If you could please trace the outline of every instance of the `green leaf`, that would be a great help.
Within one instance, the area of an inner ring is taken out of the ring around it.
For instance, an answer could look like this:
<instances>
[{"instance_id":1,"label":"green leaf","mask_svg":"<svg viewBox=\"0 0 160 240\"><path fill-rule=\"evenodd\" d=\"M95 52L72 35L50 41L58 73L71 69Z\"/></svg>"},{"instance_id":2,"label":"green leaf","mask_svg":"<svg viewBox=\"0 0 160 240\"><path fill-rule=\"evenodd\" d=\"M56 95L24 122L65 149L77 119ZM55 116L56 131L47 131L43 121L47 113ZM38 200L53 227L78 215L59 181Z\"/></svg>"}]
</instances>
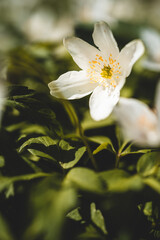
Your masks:
<instances>
[{"instance_id":1,"label":"green leaf","mask_svg":"<svg viewBox=\"0 0 160 240\"><path fill-rule=\"evenodd\" d=\"M48 154L38 150L32 149L27 149L32 155L40 157L49 159L55 161L57 164L57 162L53 157Z\"/></svg>"},{"instance_id":2,"label":"green leaf","mask_svg":"<svg viewBox=\"0 0 160 240\"><path fill-rule=\"evenodd\" d=\"M32 90L25 86L15 85L10 85L12 86L8 86L7 91L8 89L7 93L8 91L8 96L11 96L9 97L13 96L18 98L19 97L21 98L28 97L28 94L30 97L30 95L32 96L35 92L36 91Z\"/></svg>"},{"instance_id":3,"label":"green leaf","mask_svg":"<svg viewBox=\"0 0 160 240\"><path fill-rule=\"evenodd\" d=\"M19 149L20 153L25 148L31 145L32 144L42 144L47 147L52 146L57 144L57 140L55 140L51 138L48 136L43 136L35 138L30 138L30 139L23 143Z\"/></svg>"},{"instance_id":4,"label":"green leaf","mask_svg":"<svg viewBox=\"0 0 160 240\"><path fill-rule=\"evenodd\" d=\"M150 216L151 218L153 209L153 204L150 200L150 202L146 202L144 206L143 211L146 216Z\"/></svg>"},{"instance_id":5,"label":"green leaf","mask_svg":"<svg viewBox=\"0 0 160 240\"><path fill-rule=\"evenodd\" d=\"M159 194L160 194L160 182L155 179L156 178L148 177L150 178L143 179L143 182L155 191Z\"/></svg>"},{"instance_id":6,"label":"green leaf","mask_svg":"<svg viewBox=\"0 0 160 240\"><path fill-rule=\"evenodd\" d=\"M6 100L5 102L6 106L8 106L14 108L15 108L20 111L20 110L29 111L29 107L28 107L22 103L12 100Z\"/></svg>"},{"instance_id":7,"label":"green leaf","mask_svg":"<svg viewBox=\"0 0 160 240\"><path fill-rule=\"evenodd\" d=\"M140 158L137 164L137 171L140 175L144 177L148 177L148 176L156 174L159 168L160 160L160 153L158 152L149 152L151 153L147 153L140 157Z\"/></svg>"},{"instance_id":8,"label":"green leaf","mask_svg":"<svg viewBox=\"0 0 160 240\"><path fill-rule=\"evenodd\" d=\"M0 167L4 167L5 165L5 160L3 156L0 156Z\"/></svg>"},{"instance_id":9,"label":"green leaf","mask_svg":"<svg viewBox=\"0 0 160 240\"><path fill-rule=\"evenodd\" d=\"M73 149L75 148L71 146L68 142L64 140L60 140L59 145L59 147L63 150L68 151L72 149Z\"/></svg>"},{"instance_id":10,"label":"green leaf","mask_svg":"<svg viewBox=\"0 0 160 240\"><path fill-rule=\"evenodd\" d=\"M14 239L10 231L9 227L6 222L2 216L1 214L0 216L0 239L3 240L14 240Z\"/></svg>"},{"instance_id":11,"label":"green leaf","mask_svg":"<svg viewBox=\"0 0 160 240\"><path fill-rule=\"evenodd\" d=\"M122 157L130 155L141 154L148 153L152 151L152 149L142 149L135 151L128 151L131 150L127 148L126 150L125 150L120 154L121 156Z\"/></svg>"},{"instance_id":12,"label":"green leaf","mask_svg":"<svg viewBox=\"0 0 160 240\"><path fill-rule=\"evenodd\" d=\"M75 156L74 160L70 161L66 163L64 163L60 162L61 166L65 169L67 169L71 168L77 164L82 157L86 150L86 147L85 146L80 148L75 152Z\"/></svg>"},{"instance_id":13,"label":"green leaf","mask_svg":"<svg viewBox=\"0 0 160 240\"><path fill-rule=\"evenodd\" d=\"M94 155L102 151L103 150L107 150L113 153L117 153L116 152L111 142L109 141L104 143L103 143L94 150L93 153Z\"/></svg>"},{"instance_id":14,"label":"green leaf","mask_svg":"<svg viewBox=\"0 0 160 240\"><path fill-rule=\"evenodd\" d=\"M38 178L49 176L51 175L46 173L40 172L39 173L29 174L23 175L12 177L2 177L1 175L0 180L0 191L1 193L4 189L8 189L12 183L14 183L20 181L29 181L33 179Z\"/></svg>"},{"instance_id":15,"label":"green leaf","mask_svg":"<svg viewBox=\"0 0 160 240\"><path fill-rule=\"evenodd\" d=\"M101 231L105 234L107 234L107 232L105 224L104 218L100 210L97 210L96 207L95 203L92 202L90 207L91 209L91 219L94 224L100 229L101 229Z\"/></svg>"},{"instance_id":16,"label":"green leaf","mask_svg":"<svg viewBox=\"0 0 160 240\"><path fill-rule=\"evenodd\" d=\"M6 198L9 198L10 196L14 196L14 187L12 182L8 187L5 193Z\"/></svg>"},{"instance_id":17,"label":"green leaf","mask_svg":"<svg viewBox=\"0 0 160 240\"><path fill-rule=\"evenodd\" d=\"M106 171L99 173L99 174L101 178L105 181L109 191L118 192L134 191L141 191L144 186L143 181L140 176L137 175L131 176L126 172L123 170L119 169L116 169L112 170Z\"/></svg>"},{"instance_id":18,"label":"green leaf","mask_svg":"<svg viewBox=\"0 0 160 240\"><path fill-rule=\"evenodd\" d=\"M59 175L55 174L49 178L45 179L46 180L41 182L33 191L31 201L32 199L33 219L31 224L26 232L25 239L35 239L41 235L44 239L53 240L57 240L61 239L61 235L63 231L63 226L65 218L68 212L69 212L75 207L77 200L77 196L75 191L73 188L67 187L64 185L62 186L59 180Z\"/></svg>"},{"instance_id":19,"label":"green leaf","mask_svg":"<svg viewBox=\"0 0 160 240\"><path fill-rule=\"evenodd\" d=\"M112 153L116 153L116 150L115 150L113 145L111 141L108 137L104 136L95 136L91 137L88 137L87 139L93 142L100 144L100 146L95 150L94 150L93 154L97 154L98 152L103 150L106 149L112 152Z\"/></svg>"},{"instance_id":20,"label":"green leaf","mask_svg":"<svg viewBox=\"0 0 160 240\"><path fill-rule=\"evenodd\" d=\"M77 221L81 221L82 219L82 217L79 212L79 208L77 208L73 210L66 215L67 217L73 220Z\"/></svg>"},{"instance_id":21,"label":"green leaf","mask_svg":"<svg viewBox=\"0 0 160 240\"><path fill-rule=\"evenodd\" d=\"M20 130L22 135L20 136L24 135L25 136L29 134L38 133L36 134L41 134L45 135L46 134L46 130L48 130L43 126L36 124L28 124L28 122L24 122L26 121L10 125L6 127L7 131L11 132L14 131Z\"/></svg>"},{"instance_id":22,"label":"green leaf","mask_svg":"<svg viewBox=\"0 0 160 240\"><path fill-rule=\"evenodd\" d=\"M77 167L70 170L66 177L65 182L68 184L72 183L73 184L78 188L81 190L87 191L99 194L102 193L103 193L107 190L105 185L104 183L97 173L89 169L81 167Z\"/></svg>"},{"instance_id":23,"label":"green leaf","mask_svg":"<svg viewBox=\"0 0 160 240\"><path fill-rule=\"evenodd\" d=\"M106 142L110 142L111 144L111 140L107 137L105 136L101 136L97 135L98 136L87 137L87 139L93 142L100 144L102 144Z\"/></svg>"},{"instance_id":24,"label":"green leaf","mask_svg":"<svg viewBox=\"0 0 160 240\"><path fill-rule=\"evenodd\" d=\"M106 240L106 236L104 237L105 236L99 233L101 232L97 231L97 230L93 225L89 224L90 225L87 225L84 232L79 235L78 235L76 239L79 240Z\"/></svg>"}]
</instances>

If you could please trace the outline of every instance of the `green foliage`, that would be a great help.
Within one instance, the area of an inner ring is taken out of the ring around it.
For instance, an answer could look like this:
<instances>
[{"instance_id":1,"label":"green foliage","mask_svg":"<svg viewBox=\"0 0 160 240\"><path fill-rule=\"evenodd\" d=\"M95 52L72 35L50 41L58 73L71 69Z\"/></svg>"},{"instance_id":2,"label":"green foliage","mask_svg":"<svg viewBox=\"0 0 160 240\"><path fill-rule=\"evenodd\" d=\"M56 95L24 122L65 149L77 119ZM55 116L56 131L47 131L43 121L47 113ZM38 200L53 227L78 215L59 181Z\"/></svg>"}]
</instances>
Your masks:
<instances>
[{"instance_id":1,"label":"green foliage","mask_svg":"<svg viewBox=\"0 0 160 240\"><path fill-rule=\"evenodd\" d=\"M0 235L0 239L7 240L13 240L14 239L12 235L11 234L6 222L2 216L0 214L0 224L1 228Z\"/></svg>"},{"instance_id":2,"label":"green foliage","mask_svg":"<svg viewBox=\"0 0 160 240\"><path fill-rule=\"evenodd\" d=\"M101 231L105 234L107 234L107 230L106 230L104 218L100 210L96 210L96 208L95 203L91 203L91 219L94 224L100 229L101 229Z\"/></svg>"},{"instance_id":3,"label":"green foliage","mask_svg":"<svg viewBox=\"0 0 160 240\"><path fill-rule=\"evenodd\" d=\"M106 192L106 187L104 183L100 177L99 177L97 173L89 169L80 167L78 167L69 171L69 172L66 177L66 183L68 184L70 183L80 190L91 192L97 194L102 194L105 190Z\"/></svg>"},{"instance_id":4,"label":"green foliage","mask_svg":"<svg viewBox=\"0 0 160 240\"><path fill-rule=\"evenodd\" d=\"M66 71L78 69L73 63L71 57L64 52L57 54L61 45L49 43L34 43L19 47L8 52L7 83L6 85L8 92L4 105L0 133L0 239L5 240L15 239L26 240L64 240L68 239L79 240L89 240L93 239L108 240L158 240L160 235L160 172L159 164L160 158L159 149L140 148L135 146L130 142L125 142L112 116L105 120L97 122L91 119L88 109L88 97L70 102L57 99L49 95L48 83ZM157 76L152 72L146 72L139 63L133 70L122 91L122 95L142 99L152 105ZM117 36L122 43L129 39L121 39L130 32L132 38L135 33L121 23L121 29L115 30ZM124 35L120 34L122 28Z\"/></svg>"},{"instance_id":5,"label":"green foliage","mask_svg":"<svg viewBox=\"0 0 160 240\"><path fill-rule=\"evenodd\" d=\"M74 160L67 162L69 163L64 163L62 162L60 163L61 165L64 169L68 169L74 167L79 161L82 157L86 150L86 147L84 146L80 148L75 152L75 156Z\"/></svg>"}]
</instances>

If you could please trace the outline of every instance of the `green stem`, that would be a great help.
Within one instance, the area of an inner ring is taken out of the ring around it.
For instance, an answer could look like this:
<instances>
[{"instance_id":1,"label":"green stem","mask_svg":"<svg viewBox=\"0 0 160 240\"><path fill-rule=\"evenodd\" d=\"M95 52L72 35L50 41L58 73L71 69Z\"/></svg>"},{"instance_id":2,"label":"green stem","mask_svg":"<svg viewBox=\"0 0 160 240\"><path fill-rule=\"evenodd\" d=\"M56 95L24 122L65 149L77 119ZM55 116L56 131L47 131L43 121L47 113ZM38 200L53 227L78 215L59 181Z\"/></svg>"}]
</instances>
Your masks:
<instances>
[{"instance_id":1,"label":"green stem","mask_svg":"<svg viewBox=\"0 0 160 240\"><path fill-rule=\"evenodd\" d=\"M116 155L116 157L115 168L119 168L120 157L120 153L118 152Z\"/></svg>"},{"instance_id":2,"label":"green stem","mask_svg":"<svg viewBox=\"0 0 160 240\"><path fill-rule=\"evenodd\" d=\"M86 147L86 149L88 153L88 155L92 162L92 164L96 171L97 169L98 171L98 168L94 157L87 140L84 134L84 131L79 121L75 111L73 107L69 101L63 100L62 101L62 102L69 116L72 123L76 130L77 135L78 135Z\"/></svg>"}]
</instances>

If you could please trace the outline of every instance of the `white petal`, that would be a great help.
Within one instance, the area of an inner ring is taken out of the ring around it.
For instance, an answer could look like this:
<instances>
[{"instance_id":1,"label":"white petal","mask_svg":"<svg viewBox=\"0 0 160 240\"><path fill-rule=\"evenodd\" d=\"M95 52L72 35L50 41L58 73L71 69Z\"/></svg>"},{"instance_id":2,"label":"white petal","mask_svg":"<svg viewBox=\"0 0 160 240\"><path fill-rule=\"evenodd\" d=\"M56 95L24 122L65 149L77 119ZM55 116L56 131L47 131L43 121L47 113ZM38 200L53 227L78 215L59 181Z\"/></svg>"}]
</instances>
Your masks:
<instances>
[{"instance_id":1,"label":"white petal","mask_svg":"<svg viewBox=\"0 0 160 240\"><path fill-rule=\"evenodd\" d=\"M149 28L147 29L143 29L140 34L141 37L145 44L147 48L147 50L150 56L151 56L156 59L160 57L160 34L158 33L159 32L153 29Z\"/></svg>"},{"instance_id":2,"label":"white petal","mask_svg":"<svg viewBox=\"0 0 160 240\"><path fill-rule=\"evenodd\" d=\"M73 59L81 69L87 69L89 66L89 61L94 59L96 58L96 54L100 54L99 50L92 46L86 42L80 39L75 37L70 37L72 38L68 38L64 39L64 45L67 49L73 58Z\"/></svg>"},{"instance_id":3,"label":"white petal","mask_svg":"<svg viewBox=\"0 0 160 240\"><path fill-rule=\"evenodd\" d=\"M109 89L102 86L98 86L93 92L91 96L89 101L90 113L92 118L97 121L104 119L110 115L114 107L117 103L119 99L120 92L116 90L109 92Z\"/></svg>"},{"instance_id":4,"label":"white petal","mask_svg":"<svg viewBox=\"0 0 160 240\"><path fill-rule=\"evenodd\" d=\"M50 94L58 98L69 99L76 99L81 98L91 93L97 85L95 82L95 84L90 82L90 81L86 76L86 75L85 71L71 71L62 75L55 81L50 82L48 85L50 89Z\"/></svg>"},{"instance_id":5,"label":"white petal","mask_svg":"<svg viewBox=\"0 0 160 240\"><path fill-rule=\"evenodd\" d=\"M126 80L123 76L119 78L119 81L117 87L116 85L116 89L120 91L124 85L126 81ZM115 80L117 80L116 78Z\"/></svg>"},{"instance_id":6,"label":"white petal","mask_svg":"<svg viewBox=\"0 0 160 240\"><path fill-rule=\"evenodd\" d=\"M141 40L134 40L127 44L121 51L118 57L118 61L119 60L122 67L126 74L126 77L130 74L133 64L141 57L144 52L144 46Z\"/></svg>"},{"instance_id":7,"label":"white petal","mask_svg":"<svg viewBox=\"0 0 160 240\"><path fill-rule=\"evenodd\" d=\"M157 118L155 114L149 109L147 105L140 101L135 99L120 98L119 102L116 107L115 107L113 112L116 117L117 121L121 124L122 130L126 138L130 139L128 140L133 140L139 144L142 145L152 146L156 146L159 142L159 136L157 130Z\"/></svg>"},{"instance_id":8,"label":"white petal","mask_svg":"<svg viewBox=\"0 0 160 240\"><path fill-rule=\"evenodd\" d=\"M118 53L119 55L119 50L117 44L111 31L107 23L103 22L100 22L95 24L93 35L93 39L95 44L104 54L104 55L109 56L111 54L114 56L112 57L117 57Z\"/></svg>"},{"instance_id":9,"label":"white petal","mask_svg":"<svg viewBox=\"0 0 160 240\"><path fill-rule=\"evenodd\" d=\"M160 62L157 62L153 60L149 59L144 59L142 62L142 66L147 69L155 72L160 72Z\"/></svg>"}]
</instances>

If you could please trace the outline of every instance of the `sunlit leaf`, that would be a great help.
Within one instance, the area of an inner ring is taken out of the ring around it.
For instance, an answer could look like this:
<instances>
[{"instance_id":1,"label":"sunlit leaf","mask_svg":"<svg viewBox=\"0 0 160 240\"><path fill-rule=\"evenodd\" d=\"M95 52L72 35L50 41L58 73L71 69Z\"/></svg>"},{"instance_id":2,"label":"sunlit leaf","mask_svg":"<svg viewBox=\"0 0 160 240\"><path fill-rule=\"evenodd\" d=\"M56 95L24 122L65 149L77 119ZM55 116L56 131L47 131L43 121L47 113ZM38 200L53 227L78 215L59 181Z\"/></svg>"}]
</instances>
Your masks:
<instances>
[{"instance_id":1,"label":"sunlit leaf","mask_svg":"<svg viewBox=\"0 0 160 240\"><path fill-rule=\"evenodd\" d=\"M93 153L94 155L98 153L103 150L107 150L113 153L117 153L116 152L110 139L106 137L105 140L105 142L104 142L93 151Z\"/></svg>"},{"instance_id":2,"label":"sunlit leaf","mask_svg":"<svg viewBox=\"0 0 160 240\"><path fill-rule=\"evenodd\" d=\"M68 169L71 168L77 164L82 157L86 150L86 147L82 147L80 148L75 152L75 156L74 160L72 160L66 163L61 163L63 162L60 163L61 165L64 169Z\"/></svg>"},{"instance_id":3,"label":"sunlit leaf","mask_svg":"<svg viewBox=\"0 0 160 240\"><path fill-rule=\"evenodd\" d=\"M140 176L136 175L132 176L129 175L126 171L118 169L113 169L115 170L111 170L102 172L99 174L104 181L105 181L109 191L118 192L134 191L138 191L142 190L144 186L143 181Z\"/></svg>"},{"instance_id":4,"label":"sunlit leaf","mask_svg":"<svg viewBox=\"0 0 160 240\"><path fill-rule=\"evenodd\" d=\"M70 170L66 177L66 182L74 184L77 188L81 190L88 191L95 193L104 193L106 190L107 189L104 183L97 173L92 170L86 168L78 167L76 168L72 168L74 169Z\"/></svg>"},{"instance_id":5,"label":"sunlit leaf","mask_svg":"<svg viewBox=\"0 0 160 240\"><path fill-rule=\"evenodd\" d=\"M42 137L32 138L31 138L22 144L19 150L20 152L25 148L31 145L32 144L42 144L47 147L52 146L57 144L57 140L55 140L51 138L48 136L40 136Z\"/></svg>"},{"instance_id":6,"label":"sunlit leaf","mask_svg":"<svg viewBox=\"0 0 160 240\"><path fill-rule=\"evenodd\" d=\"M61 141L60 139L59 146L62 150L64 150L68 151L75 148L72 146L66 141L62 139Z\"/></svg>"},{"instance_id":7,"label":"sunlit leaf","mask_svg":"<svg viewBox=\"0 0 160 240\"><path fill-rule=\"evenodd\" d=\"M53 157L48 154L38 150L32 149L27 149L29 152L35 156L36 156L49 159L55 161L57 164L57 162Z\"/></svg>"},{"instance_id":8,"label":"sunlit leaf","mask_svg":"<svg viewBox=\"0 0 160 240\"><path fill-rule=\"evenodd\" d=\"M121 153L121 157L122 157L130 155L142 154L149 153L153 150L151 149L144 149L133 151L131 151L127 149L125 150Z\"/></svg>"},{"instance_id":9,"label":"sunlit leaf","mask_svg":"<svg viewBox=\"0 0 160 240\"><path fill-rule=\"evenodd\" d=\"M66 214L72 210L75 206L76 202L76 194L74 189L66 187L58 188L61 187L54 182L59 180L54 176L43 182L35 189L37 190L33 192L32 199L32 204L33 202L32 208L34 209L33 220L30 225L25 235L25 239L36 239L38 235L42 235L49 240L57 240L61 239L62 231L65 220Z\"/></svg>"},{"instance_id":10,"label":"sunlit leaf","mask_svg":"<svg viewBox=\"0 0 160 240\"><path fill-rule=\"evenodd\" d=\"M149 178L143 179L143 182L155 191L159 194L160 194L160 182L158 181L157 180L157 179L150 177Z\"/></svg>"},{"instance_id":11,"label":"sunlit leaf","mask_svg":"<svg viewBox=\"0 0 160 240\"><path fill-rule=\"evenodd\" d=\"M67 217L73 220L77 221L81 221L82 220L82 216L80 215L79 210L79 209L77 208L73 210L67 214Z\"/></svg>"},{"instance_id":12,"label":"sunlit leaf","mask_svg":"<svg viewBox=\"0 0 160 240\"><path fill-rule=\"evenodd\" d=\"M107 234L107 232L105 224L104 218L101 212L101 211L96 209L96 206L94 202L92 202L90 208L91 206L91 219L94 224L100 229L101 229L101 231L105 234Z\"/></svg>"},{"instance_id":13,"label":"sunlit leaf","mask_svg":"<svg viewBox=\"0 0 160 240\"><path fill-rule=\"evenodd\" d=\"M141 176L146 177L151 175L156 174L159 168L160 160L160 153L158 152L149 152L151 153L147 153L140 157L140 158L137 164L137 171Z\"/></svg>"}]
</instances>

